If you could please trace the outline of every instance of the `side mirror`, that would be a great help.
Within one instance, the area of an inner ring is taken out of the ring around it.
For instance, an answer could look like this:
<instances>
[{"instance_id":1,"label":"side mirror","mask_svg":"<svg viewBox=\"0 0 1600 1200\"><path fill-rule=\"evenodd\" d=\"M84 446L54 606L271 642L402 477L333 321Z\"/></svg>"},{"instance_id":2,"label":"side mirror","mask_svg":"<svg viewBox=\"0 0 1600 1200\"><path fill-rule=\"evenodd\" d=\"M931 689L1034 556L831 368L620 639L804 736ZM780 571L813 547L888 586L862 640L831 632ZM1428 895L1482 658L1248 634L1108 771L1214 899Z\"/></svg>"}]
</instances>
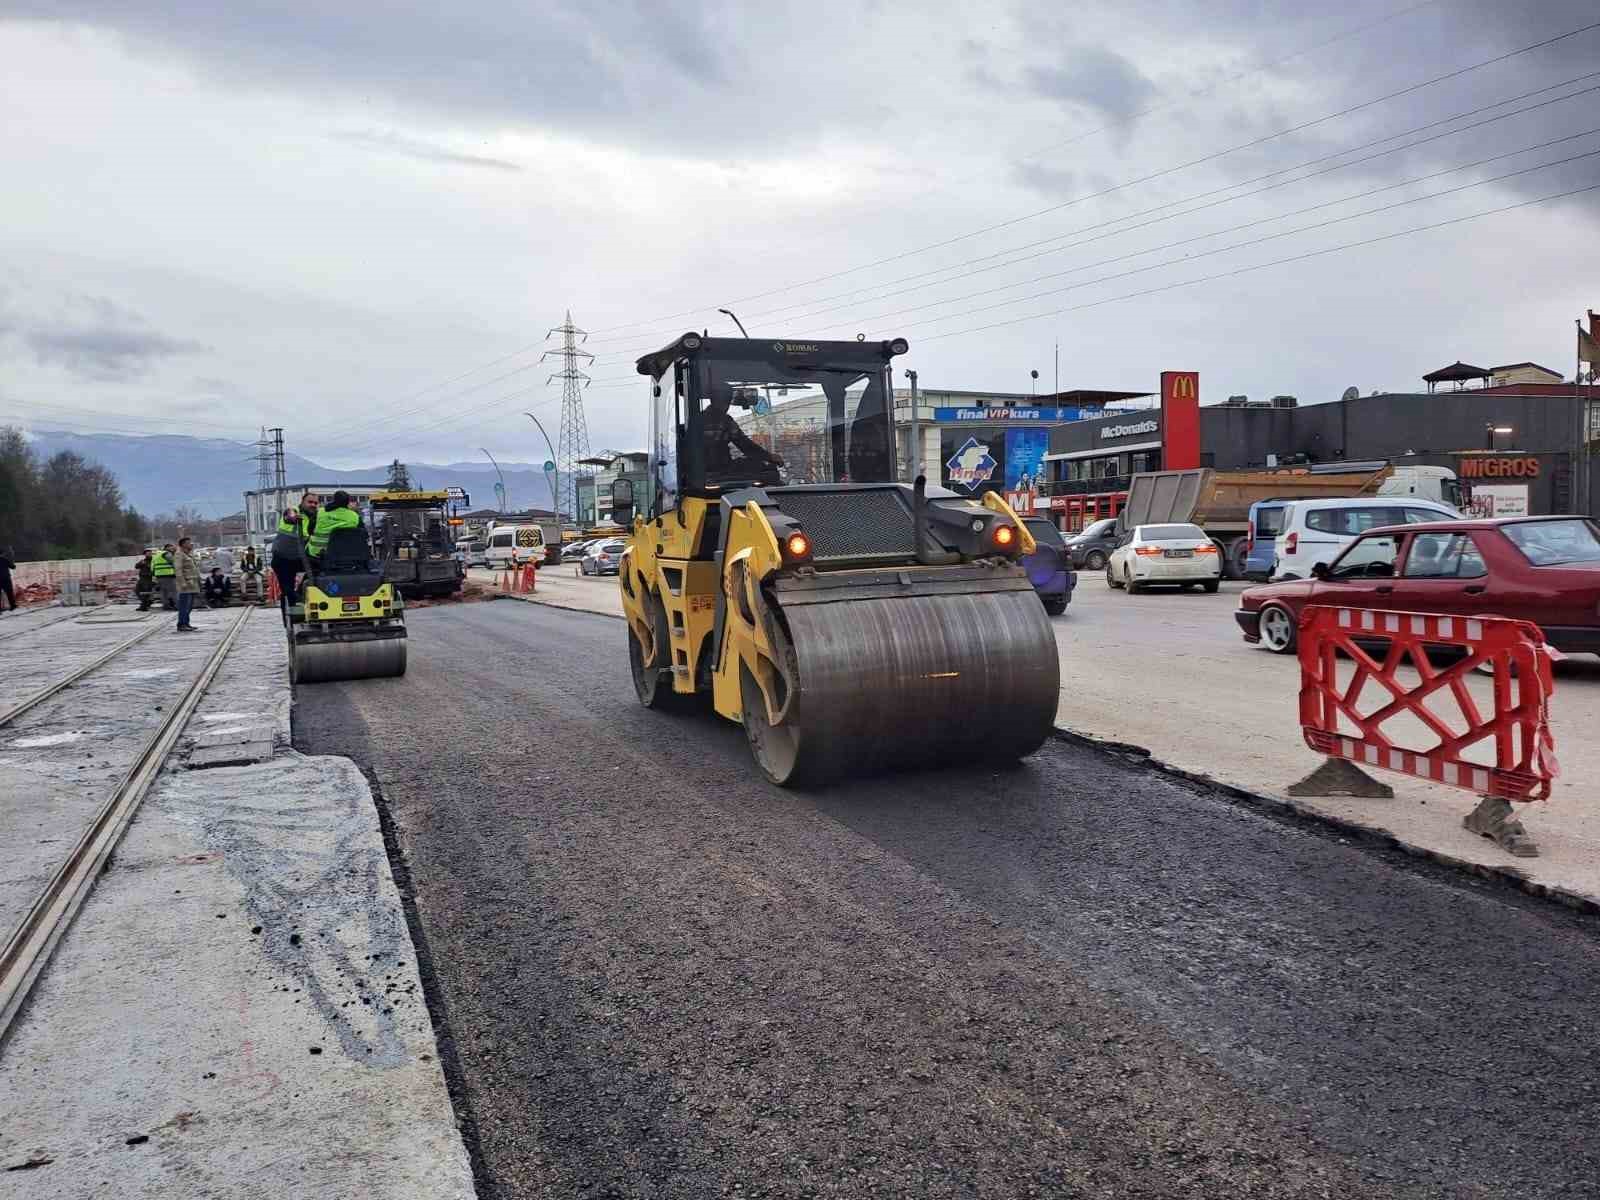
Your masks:
<instances>
[{"instance_id":1,"label":"side mirror","mask_svg":"<svg viewBox=\"0 0 1600 1200\"><path fill-rule=\"evenodd\" d=\"M1329 568L1327 563L1323 562L1317 562L1311 569L1311 578L1318 580L1326 580L1329 575Z\"/></svg>"},{"instance_id":2,"label":"side mirror","mask_svg":"<svg viewBox=\"0 0 1600 1200\"><path fill-rule=\"evenodd\" d=\"M620 525L631 525L634 518L634 498L632 480L618 479L611 484L612 511L611 516L613 521Z\"/></svg>"}]
</instances>

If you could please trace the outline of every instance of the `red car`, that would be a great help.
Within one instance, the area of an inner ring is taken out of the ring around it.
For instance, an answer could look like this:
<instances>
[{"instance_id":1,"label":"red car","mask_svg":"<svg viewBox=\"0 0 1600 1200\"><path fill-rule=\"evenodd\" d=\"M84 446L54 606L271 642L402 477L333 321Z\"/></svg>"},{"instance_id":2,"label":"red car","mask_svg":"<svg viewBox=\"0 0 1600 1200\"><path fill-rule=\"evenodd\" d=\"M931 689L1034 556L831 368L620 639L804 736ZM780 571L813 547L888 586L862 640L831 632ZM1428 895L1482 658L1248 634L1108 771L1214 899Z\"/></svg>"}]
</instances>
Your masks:
<instances>
[{"instance_id":1,"label":"red car","mask_svg":"<svg viewBox=\"0 0 1600 1200\"><path fill-rule=\"evenodd\" d=\"M1600 653L1600 523L1577 515L1440 522L1378 528L1365 532L1329 564L1316 563L1311 579L1264 585L1243 591L1235 617L1248 643L1260 643L1279 654L1294 651L1299 612L1308 604L1524 619L1541 626L1547 642L1563 652Z\"/></svg>"}]
</instances>

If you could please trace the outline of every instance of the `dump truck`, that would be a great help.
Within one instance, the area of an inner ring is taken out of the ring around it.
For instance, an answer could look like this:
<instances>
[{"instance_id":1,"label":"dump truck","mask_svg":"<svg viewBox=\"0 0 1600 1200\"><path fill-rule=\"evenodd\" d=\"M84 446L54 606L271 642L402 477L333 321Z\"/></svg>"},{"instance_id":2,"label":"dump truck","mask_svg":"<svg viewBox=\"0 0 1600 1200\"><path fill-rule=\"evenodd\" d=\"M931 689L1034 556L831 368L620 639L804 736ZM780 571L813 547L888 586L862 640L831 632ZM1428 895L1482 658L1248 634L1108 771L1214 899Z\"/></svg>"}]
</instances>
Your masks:
<instances>
[{"instance_id":1,"label":"dump truck","mask_svg":"<svg viewBox=\"0 0 1600 1200\"><path fill-rule=\"evenodd\" d=\"M1118 515L1118 530L1123 533L1137 525L1159 523L1191 523L1201 527L1219 548L1226 578L1245 579L1251 532L1249 521L1251 506L1260 501L1408 495L1439 501L1464 512L1470 497L1451 469L1423 464L1396 464L1375 461L1325 464L1244 471L1220 471L1208 468L1140 473L1132 477L1126 501Z\"/></svg>"},{"instance_id":2,"label":"dump truck","mask_svg":"<svg viewBox=\"0 0 1600 1200\"><path fill-rule=\"evenodd\" d=\"M908 350L906 341L715 338L689 332L635 364L648 386L651 450L644 496L625 478L612 485L613 519L632 528L619 573L631 673L638 700L651 709L706 707L743 727L756 766L769 781L785 787L821 782L843 774L909 766L1011 761L1034 752L1050 734L1059 698L1059 664L1054 632L1020 559L1034 550L1032 535L1000 496L988 492L979 502L925 482L897 483L891 361ZM826 415L783 456L741 434L729 412L772 387L815 390ZM663 744L683 744L672 723L662 722L657 735ZM792 468L808 482L786 482Z\"/></svg>"}]
</instances>

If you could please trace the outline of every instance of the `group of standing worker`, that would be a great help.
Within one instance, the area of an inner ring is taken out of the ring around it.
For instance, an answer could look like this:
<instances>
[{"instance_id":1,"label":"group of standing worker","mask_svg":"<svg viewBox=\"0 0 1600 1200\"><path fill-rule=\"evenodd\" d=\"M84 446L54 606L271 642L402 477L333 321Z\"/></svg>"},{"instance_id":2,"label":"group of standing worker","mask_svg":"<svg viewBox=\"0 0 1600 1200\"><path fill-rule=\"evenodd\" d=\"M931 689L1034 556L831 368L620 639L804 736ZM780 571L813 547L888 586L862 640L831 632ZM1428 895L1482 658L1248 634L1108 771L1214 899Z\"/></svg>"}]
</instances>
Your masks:
<instances>
[{"instance_id":1,"label":"group of standing worker","mask_svg":"<svg viewBox=\"0 0 1600 1200\"><path fill-rule=\"evenodd\" d=\"M283 510L271 549L270 567L278 583L283 621L288 624L288 607L295 592L298 575L317 566L334 532L360 527L360 515L351 507L348 493L336 490L325 507L316 493L305 493L298 507ZM202 591L202 577L190 537L184 537L155 551L148 551L136 564L139 611L148 611L159 592L164 608L177 611L177 631L195 631L189 616ZM206 580L208 600L214 590L218 595L212 606L225 603L229 592L213 580ZM253 549L246 549L247 564L256 562Z\"/></svg>"},{"instance_id":2,"label":"group of standing worker","mask_svg":"<svg viewBox=\"0 0 1600 1200\"><path fill-rule=\"evenodd\" d=\"M288 608L295 591L297 574L316 567L327 548L330 537L339 530L360 527L360 516L350 505L349 494L341 490L333 493L325 507L320 504L320 497L311 492L303 496L298 508L288 508L282 514L272 546L271 568L278 582L284 623L288 624Z\"/></svg>"},{"instance_id":3,"label":"group of standing worker","mask_svg":"<svg viewBox=\"0 0 1600 1200\"><path fill-rule=\"evenodd\" d=\"M167 543L158 551L148 551L135 565L137 575L136 592L140 600L139 611L148 611L158 589L165 608L177 610L177 632L196 631L189 618L202 586L199 565L194 556L192 539L183 536L176 544Z\"/></svg>"}]
</instances>

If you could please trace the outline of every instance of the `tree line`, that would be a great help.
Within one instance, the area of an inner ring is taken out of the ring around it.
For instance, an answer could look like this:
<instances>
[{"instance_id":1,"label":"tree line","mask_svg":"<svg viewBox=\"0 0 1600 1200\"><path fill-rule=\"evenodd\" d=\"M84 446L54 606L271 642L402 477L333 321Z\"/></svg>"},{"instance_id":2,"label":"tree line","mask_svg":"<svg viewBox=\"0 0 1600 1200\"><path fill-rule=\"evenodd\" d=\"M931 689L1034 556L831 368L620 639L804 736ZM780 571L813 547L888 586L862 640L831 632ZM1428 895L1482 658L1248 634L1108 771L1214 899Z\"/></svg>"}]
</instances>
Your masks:
<instances>
[{"instance_id":1,"label":"tree line","mask_svg":"<svg viewBox=\"0 0 1600 1200\"><path fill-rule=\"evenodd\" d=\"M0 552L9 551L17 561L99 557L139 553L146 544L147 523L136 510L127 505L114 474L70 451L61 451L41 461L17 428L0 426Z\"/></svg>"}]
</instances>

